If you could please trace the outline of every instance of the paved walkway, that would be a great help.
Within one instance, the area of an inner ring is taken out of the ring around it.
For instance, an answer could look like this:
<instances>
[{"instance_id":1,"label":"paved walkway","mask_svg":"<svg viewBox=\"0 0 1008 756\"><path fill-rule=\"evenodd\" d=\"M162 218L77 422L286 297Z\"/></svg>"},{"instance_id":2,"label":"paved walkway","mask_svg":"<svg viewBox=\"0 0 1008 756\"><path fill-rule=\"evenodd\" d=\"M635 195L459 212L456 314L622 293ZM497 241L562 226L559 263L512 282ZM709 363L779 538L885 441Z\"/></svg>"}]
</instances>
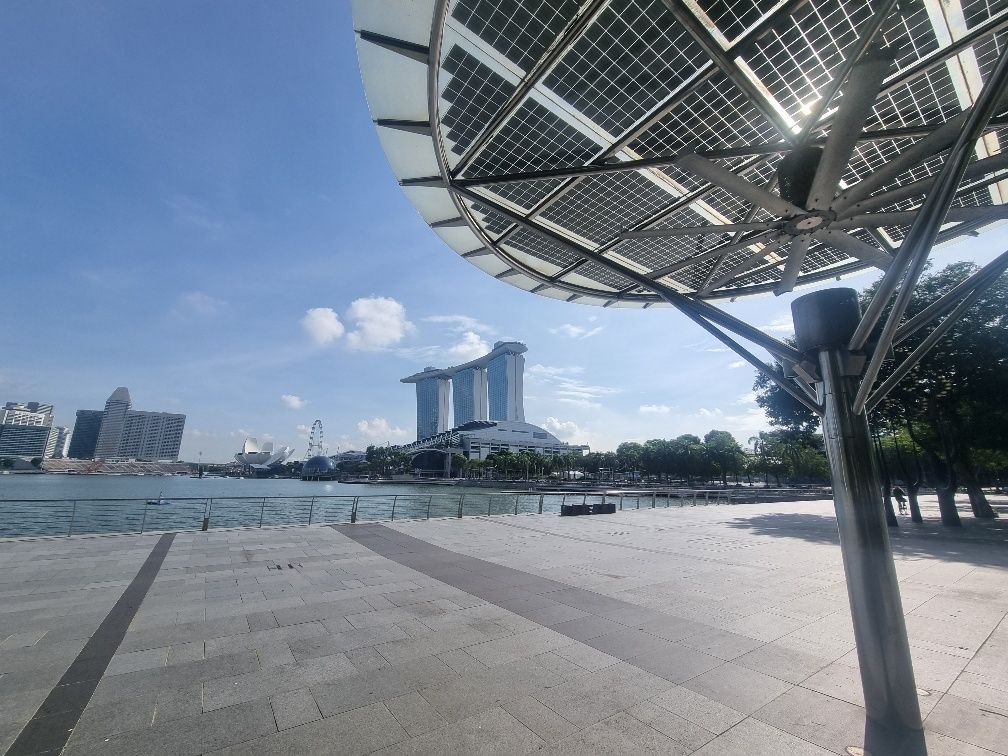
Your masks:
<instances>
[{"instance_id":1,"label":"paved walkway","mask_svg":"<svg viewBox=\"0 0 1008 756\"><path fill-rule=\"evenodd\" d=\"M627 511L588 519L530 515L367 525L21 541L0 544L0 751L70 753L410 753L654 752L678 754L843 754L862 743L864 711L830 502ZM950 534L933 524L903 528L893 538L930 754L1008 754L1008 544L1003 524L968 521L963 533Z\"/></svg>"}]
</instances>

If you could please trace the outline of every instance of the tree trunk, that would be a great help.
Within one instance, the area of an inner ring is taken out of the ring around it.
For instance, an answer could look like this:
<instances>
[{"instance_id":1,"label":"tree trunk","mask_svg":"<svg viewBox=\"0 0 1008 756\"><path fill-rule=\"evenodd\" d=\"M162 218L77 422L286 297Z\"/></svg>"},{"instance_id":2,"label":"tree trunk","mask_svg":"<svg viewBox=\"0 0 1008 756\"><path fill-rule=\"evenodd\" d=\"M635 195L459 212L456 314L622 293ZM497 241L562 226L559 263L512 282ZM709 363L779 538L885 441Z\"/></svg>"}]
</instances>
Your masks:
<instances>
[{"instance_id":1,"label":"tree trunk","mask_svg":"<svg viewBox=\"0 0 1008 756\"><path fill-rule=\"evenodd\" d=\"M966 488L972 510L975 517L987 519L997 517L997 513L992 509L968 460L963 460L960 469L960 474Z\"/></svg>"},{"instance_id":2,"label":"tree trunk","mask_svg":"<svg viewBox=\"0 0 1008 756\"><path fill-rule=\"evenodd\" d=\"M878 436L873 436L873 443L875 447L876 456L883 475L883 489L884 503L887 525L890 527L899 527L899 522L893 507L892 498L892 483L889 469L883 454L880 440Z\"/></svg>"},{"instance_id":3,"label":"tree trunk","mask_svg":"<svg viewBox=\"0 0 1008 756\"><path fill-rule=\"evenodd\" d=\"M909 505L911 516L911 520L916 523L923 523L923 519L921 513L918 500L918 492L920 487L920 483L907 483L907 494L909 501Z\"/></svg>"}]
</instances>

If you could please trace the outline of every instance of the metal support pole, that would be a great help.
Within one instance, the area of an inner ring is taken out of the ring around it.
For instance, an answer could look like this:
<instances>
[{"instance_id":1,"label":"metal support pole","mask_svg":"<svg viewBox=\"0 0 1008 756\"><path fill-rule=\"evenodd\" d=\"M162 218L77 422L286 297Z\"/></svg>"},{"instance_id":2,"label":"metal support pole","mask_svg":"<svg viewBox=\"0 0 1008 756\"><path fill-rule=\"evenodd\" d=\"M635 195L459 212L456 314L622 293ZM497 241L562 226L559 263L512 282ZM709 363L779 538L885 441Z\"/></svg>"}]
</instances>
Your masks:
<instances>
[{"instance_id":1,"label":"metal support pole","mask_svg":"<svg viewBox=\"0 0 1008 756\"><path fill-rule=\"evenodd\" d=\"M430 512L431 508L432 496L428 496L427 510L426 519L430 520Z\"/></svg>"},{"instance_id":2,"label":"metal support pole","mask_svg":"<svg viewBox=\"0 0 1008 756\"><path fill-rule=\"evenodd\" d=\"M399 496L394 496L390 521L394 521L395 510L398 497Z\"/></svg>"},{"instance_id":3,"label":"metal support pole","mask_svg":"<svg viewBox=\"0 0 1008 756\"><path fill-rule=\"evenodd\" d=\"M69 537L72 533L75 517L77 501L74 499L71 517L67 535Z\"/></svg>"},{"instance_id":4,"label":"metal support pole","mask_svg":"<svg viewBox=\"0 0 1008 756\"><path fill-rule=\"evenodd\" d=\"M149 502L146 502L145 505L141 525L139 532L141 535L144 531L146 519L147 514L149 506Z\"/></svg>"},{"instance_id":5,"label":"metal support pole","mask_svg":"<svg viewBox=\"0 0 1008 756\"><path fill-rule=\"evenodd\" d=\"M541 515L543 512L543 502L544 494L540 494L538 506L538 513Z\"/></svg>"},{"instance_id":6,"label":"metal support pole","mask_svg":"<svg viewBox=\"0 0 1008 756\"><path fill-rule=\"evenodd\" d=\"M355 496L353 499L351 513L351 518L350 523L356 523L357 517L358 497Z\"/></svg>"},{"instance_id":7,"label":"metal support pole","mask_svg":"<svg viewBox=\"0 0 1008 756\"><path fill-rule=\"evenodd\" d=\"M655 507L656 492L652 492L651 499L652 504L652 508L656 508Z\"/></svg>"},{"instance_id":8,"label":"metal support pole","mask_svg":"<svg viewBox=\"0 0 1008 756\"><path fill-rule=\"evenodd\" d=\"M797 343L803 351L817 354L821 377L819 388L824 404L823 433L833 481L834 502L866 708L865 751L871 753L926 754L919 705L896 572L893 561L866 416L852 411L861 364L851 359L847 346L860 318L857 295L853 289L829 289L803 296L792 303Z\"/></svg>"},{"instance_id":9,"label":"metal support pole","mask_svg":"<svg viewBox=\"0 0 1008 756\"><path fill-rule=\"evenodd\" d=\"M460 520L463 516L465 494L462 494L459 500L458 513L458 517Z\"/></svg>"},{"instance_id":10,"label":"metal support pole","mask_svg":"<svg viewBox=\"0 0 1008 756\"><path fill-rule=\"evenodd\" d=\"M260 519L259 524L260 529L263 525L264 511L266 501L265 497L263 497L262 502Z\"/></svg>"},{"instance_id":11,"label":"metal support pole","mask_svg":"<svg viewBox=\"0 0 1008 756\"><path fill-rule=\"evenodd\" d=\"M519 504L519 500L520 494L516 494L515 497L515 501L514 514L517 515L518 513Z\"/></svg>"},{"instance_id":12,"label":"metal support pole","mask_svg":"<svg viewBox=\"0 0 1008 756\"><path fill-rule=\"evenodd\" d=\"M307 525L311 525L312 521L315 497L311 497L310 507L308 521Z\"/></svg>"},{"instance_id":13,"label":"metal support pole","mask_svg":"<svg viewBox=\"0 0 1008 756\"><path fill-rule=\"evenodd\" d=\"M490 517L492 512L491 513L492 507L492 500L493 496L491 493L488 497L488 511L487 516Z\"/></svg>"}]
</instances>

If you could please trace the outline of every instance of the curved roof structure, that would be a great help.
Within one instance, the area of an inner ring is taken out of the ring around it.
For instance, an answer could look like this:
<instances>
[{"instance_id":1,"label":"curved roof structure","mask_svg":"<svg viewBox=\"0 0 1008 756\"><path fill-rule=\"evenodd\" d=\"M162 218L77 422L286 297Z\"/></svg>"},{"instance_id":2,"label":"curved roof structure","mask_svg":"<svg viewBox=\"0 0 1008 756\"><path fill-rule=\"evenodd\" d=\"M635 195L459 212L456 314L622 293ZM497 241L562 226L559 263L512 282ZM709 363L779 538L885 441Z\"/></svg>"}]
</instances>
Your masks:
<instances>
[{"instance_id":1,"label":"curved roof structure","mask_svg":"<svg viewBox=\"0 0 1008 756\"><path fill-rule=\"evenodd\" d=\"M401 383L414 383L431 378L450 378L457 373L470 368L485 368L491 360L503 354L521 354L528 351L526 345L519 342L497 342L492 350L486 354L474 360L462 364L441 369L427 366L423 371L401 379Z\"/></svg>"},{"instance_id":2,"label":"curved roof structure","mask_svg":"<svg viewBox=\"0 0 1008 756\"><path fill-rule=\"evenodd\" d=\"M1008 4L986 0L732 0L356 0L355 14L361 72L383 148L408 197L437 234L462 257L497 278L540 295L596 305L646 307L679 296L713 299L772 292L891 263L983 83L989 76L1008 33ZM1000 150L1007 121L994 117L975 146L973 160L958 188L939 241L970 233L1005 216L1007 160Z\"/></svg>"}]
</instances>

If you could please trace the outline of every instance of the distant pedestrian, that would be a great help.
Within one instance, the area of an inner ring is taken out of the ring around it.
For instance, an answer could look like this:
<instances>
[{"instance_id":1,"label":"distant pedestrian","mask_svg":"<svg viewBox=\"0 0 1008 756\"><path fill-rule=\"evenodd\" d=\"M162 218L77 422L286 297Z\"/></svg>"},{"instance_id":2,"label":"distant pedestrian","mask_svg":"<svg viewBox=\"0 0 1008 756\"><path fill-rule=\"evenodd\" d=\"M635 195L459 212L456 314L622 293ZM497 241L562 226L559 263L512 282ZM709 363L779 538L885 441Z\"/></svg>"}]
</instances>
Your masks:
<instances>
[{"instance_id":1,"label":"distant pedestrian","mask_svg":"<svg viewBox=\"0 0 1008 756\"><path fill-rule=\"evenodd\" d=\"M892 493L897 501L900 514L907 514L907 504L905 492L898 486L893 489Z\"/></svg>"}]
</instances>

